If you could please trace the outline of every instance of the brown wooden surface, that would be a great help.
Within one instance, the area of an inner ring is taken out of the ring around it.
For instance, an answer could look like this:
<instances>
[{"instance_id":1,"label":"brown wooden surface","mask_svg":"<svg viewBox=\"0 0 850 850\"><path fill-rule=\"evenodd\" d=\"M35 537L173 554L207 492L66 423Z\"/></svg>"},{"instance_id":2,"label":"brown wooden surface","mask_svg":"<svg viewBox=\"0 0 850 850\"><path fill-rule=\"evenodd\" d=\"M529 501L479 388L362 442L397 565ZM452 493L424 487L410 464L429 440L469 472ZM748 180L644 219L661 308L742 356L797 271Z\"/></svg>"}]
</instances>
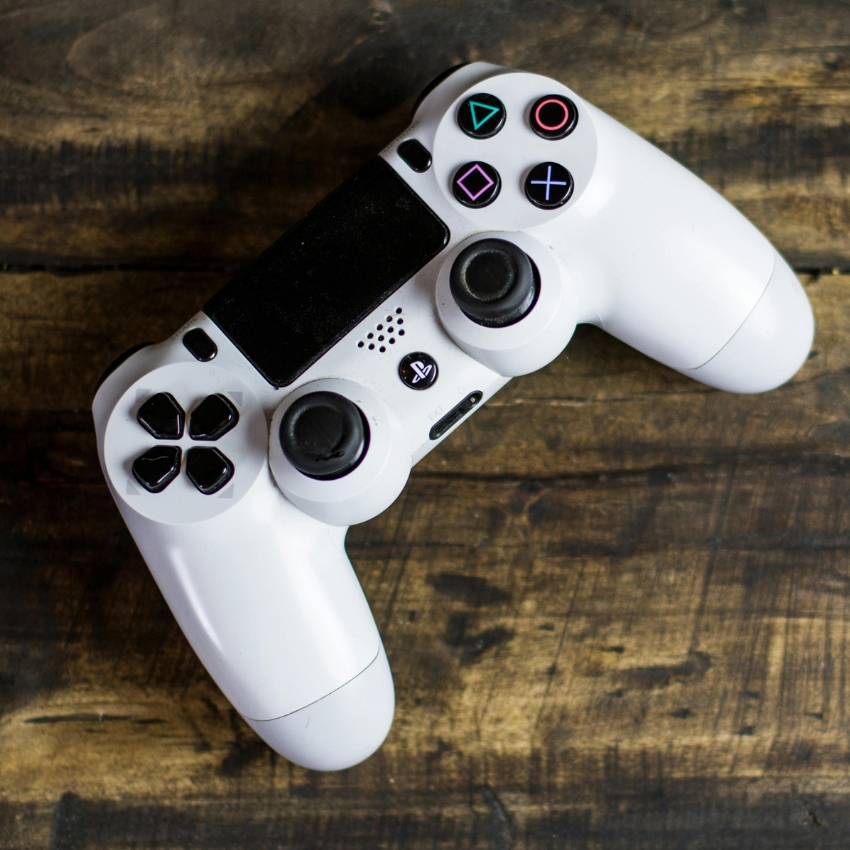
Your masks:
<instances>
[{"instance_id":1,"label":"brown wooden surface","mask_svg":"<svg viewBox=\"0 0 850 850\"><path fill-rule=\"evenodd\" d=\"M237 2L94 0L25 4L0 0L0 612L0 848L580 848L772 850L850 845L850 275L850 157L850 6L845 2L527 2ZM109 359L135 342L167 336L240 266L404 126L418 88L444 66L476 57L552 74L689 165L745 211L798 267L817 313L816 350L792 384L762 397L737 397L713 391L661 367L594 329L581 328L563 356L535 375L514 381L418 467L393 508L349 533L349 550L385 639L399 698L394 726L384 747L362 766L332 775L306 771L275 757L236 716L189 649L118 516L98 469L89 409L93 386Z\"/></svg>"}]
</instances>

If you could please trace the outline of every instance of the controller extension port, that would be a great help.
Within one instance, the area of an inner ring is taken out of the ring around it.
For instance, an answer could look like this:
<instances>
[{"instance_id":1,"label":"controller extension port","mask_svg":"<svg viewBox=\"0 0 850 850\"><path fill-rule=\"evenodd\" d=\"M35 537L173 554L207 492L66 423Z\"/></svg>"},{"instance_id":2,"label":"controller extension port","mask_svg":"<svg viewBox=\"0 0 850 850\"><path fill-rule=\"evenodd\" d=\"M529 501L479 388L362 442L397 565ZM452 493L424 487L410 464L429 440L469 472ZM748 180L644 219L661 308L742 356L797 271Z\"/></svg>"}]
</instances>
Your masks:
<instances>
[{"instance_id":1,"label":"controller extension port","mask_svg":"<svg viewBox=\"0 0 850 850\"><path fill-rule=\"evenodd\" d=\"M470 393L457 405L447 414L438 421L430 430L429 434L430 440L437 440L441 437L471 411L480 402L484 394L480 391L475 391Z\"/></svg>"}]
</instances>

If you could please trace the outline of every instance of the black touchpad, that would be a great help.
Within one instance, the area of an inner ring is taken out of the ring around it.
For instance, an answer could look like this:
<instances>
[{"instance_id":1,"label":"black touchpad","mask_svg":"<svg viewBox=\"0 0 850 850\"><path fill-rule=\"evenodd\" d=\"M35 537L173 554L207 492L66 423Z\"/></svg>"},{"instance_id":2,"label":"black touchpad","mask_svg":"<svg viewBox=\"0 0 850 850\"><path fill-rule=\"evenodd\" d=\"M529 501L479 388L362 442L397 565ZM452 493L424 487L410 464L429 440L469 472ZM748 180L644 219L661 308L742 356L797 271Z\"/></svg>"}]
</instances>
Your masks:
<instances>
[{"instance_id":1,"label":"black touchpad","mask_svg":"<svg viewBox=\"0 0 850 850\"><path fill-rule=\"evenodd\" d=\"M251 267L236 277L206 303L204 311L272 385L279 387L290 384L342 337L443 249L449 239L449 230L383 159L377 157L346 181L262 255Z\"/></svg>"}]
</instances>

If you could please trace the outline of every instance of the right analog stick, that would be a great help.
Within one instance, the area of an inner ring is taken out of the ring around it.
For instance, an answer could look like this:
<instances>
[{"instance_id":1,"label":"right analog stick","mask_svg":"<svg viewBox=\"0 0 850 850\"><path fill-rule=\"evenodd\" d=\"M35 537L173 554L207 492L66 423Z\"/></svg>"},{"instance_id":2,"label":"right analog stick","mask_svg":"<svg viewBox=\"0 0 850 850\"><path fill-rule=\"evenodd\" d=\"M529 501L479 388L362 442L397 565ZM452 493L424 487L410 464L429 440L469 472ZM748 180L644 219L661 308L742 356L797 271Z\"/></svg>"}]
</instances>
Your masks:
<instances>
[{"instance_id":1,"label":"right analog stick","mask_svg":"<svg viewBox=\"0 0 850 850\"><path fill-rule=\"evenodd\" d=\"M360 408L353 402L337 393L322 391L303 395L289 407L281 420L279 438L284 454L296 469L306 476L320 480L333 480L348 474L361 462L367 450L369 441L369 426Z\"/></svg>"},{"instance_id":2,"label":"right analog stick","mask_svg":"<svg viewBox=\"0 0 850 850\"><path fill-rule=\"evenodd\" d=\"M535 304L539 291L539 281L535 266L526 253L512 243L502 239L493 238L477 241L462 251L454 261L450 274L450 286L453 297L466 316L478 324L487 327L502 327L516 323L526 315Z\"/></svg>"}]
</instances>

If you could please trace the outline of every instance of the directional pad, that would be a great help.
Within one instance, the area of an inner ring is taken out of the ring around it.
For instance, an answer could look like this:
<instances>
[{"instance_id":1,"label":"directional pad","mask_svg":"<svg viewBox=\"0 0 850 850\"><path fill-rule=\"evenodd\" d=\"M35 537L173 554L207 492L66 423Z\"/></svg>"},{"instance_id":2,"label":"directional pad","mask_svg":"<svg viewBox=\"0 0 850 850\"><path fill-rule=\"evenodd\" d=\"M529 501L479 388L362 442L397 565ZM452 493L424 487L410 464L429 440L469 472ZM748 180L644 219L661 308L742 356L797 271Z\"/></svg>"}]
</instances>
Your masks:
<instances>
[{"instance_id":1,"label":"directional pad","mask_svg":"<svg viewBox=\"0 0 850 850\"><path fill-rule=\"evenodd\" d=\"M183 410L171 393L161 392L153 396L143 403L137 414L137 421L153 436L158 439L169 440L176 440L181 438L183 434L185 415Z\"/></svg>"},{"instance_id":2,"label":"directional pad","mask_svg":"<svg viewBox=\"0 0 850 850\"><path fill-rule=\"evenodd\" d=\"M202 494L210 495L219 491L230 481L234 473L234 465L218 448L190 448L187 453L186 472L191 481Z\"/></svg>"},{"instance_id":3,"label":"directional pad","mask_svg":"<svg viewBox=\"0 0 850 850\"><path fill-rule=\"evenodd\" d=\"M236 426L239 416L237 409L224 395L218 393L206 397L191 414L189 426L189 435L193 440L206 441L213 441L217 440Z\"/></svg>"},{"instance_id":4,"label":"directional pad","mask_svg":"<svg viewBox=\"0 0 850 850\"><path fill-rule=\"evenodd\" d=\"M176 446L156 446L135 459L132 466L133 475L140 485L149 492L158 493L164 490L176 477L180 471L181 459L181 449Z\"/></svg>"}]
</instances>

